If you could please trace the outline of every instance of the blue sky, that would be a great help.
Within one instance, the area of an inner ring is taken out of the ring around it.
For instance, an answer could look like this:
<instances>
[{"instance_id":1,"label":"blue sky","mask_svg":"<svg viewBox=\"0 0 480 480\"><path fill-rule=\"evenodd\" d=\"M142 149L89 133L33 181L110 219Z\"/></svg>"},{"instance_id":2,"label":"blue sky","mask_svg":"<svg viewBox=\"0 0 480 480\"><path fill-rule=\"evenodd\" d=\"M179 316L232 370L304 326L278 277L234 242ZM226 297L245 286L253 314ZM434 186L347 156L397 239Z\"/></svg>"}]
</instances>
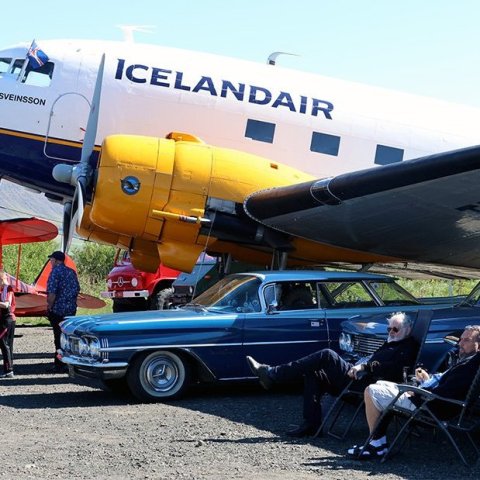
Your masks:
<instances>
[{"instance_id":1,"label":"blue sky","mask_svg":"<svg viewBox=\"0 0 480 480\"><path fill-rule=\"evenodd\" d=\"M227 0L184 0L175 2L162 0L83 0L79 2L56 0L2 2L2 26L0 30L0 47L24 41L59 38L87 38L120 40L124 37L117 25L152 25L153 33L135 33L136 41L209 52L261 62L265 62L271 51L295 52L300 57L281 57L277 63L287 67L444 99L450 101L480 106L480 27L480 2L472 0L404 0L400 2L391 0L250 0L232 2Z\"/></svg>"}]
</instances>

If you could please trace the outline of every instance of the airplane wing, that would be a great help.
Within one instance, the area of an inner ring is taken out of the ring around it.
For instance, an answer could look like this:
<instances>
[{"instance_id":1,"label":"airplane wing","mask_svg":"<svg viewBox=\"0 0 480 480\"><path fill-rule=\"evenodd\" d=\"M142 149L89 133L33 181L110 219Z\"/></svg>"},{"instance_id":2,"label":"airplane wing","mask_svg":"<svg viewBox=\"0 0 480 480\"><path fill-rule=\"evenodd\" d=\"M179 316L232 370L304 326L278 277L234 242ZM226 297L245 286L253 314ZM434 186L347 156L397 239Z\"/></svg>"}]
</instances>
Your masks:
<instances>
[{"instance_id":1,"label":"airplane wing","mask_svg":"<svg viewBox=\"0 0 480 480\"><path fill-rule=\"evenodd\" d=\"M79 308L92 309L99 309L105 307L106 303L105 301L89 294L79 293L77 300L77 304Z\"/></svg>"},{"instance_id":2,"label":"airplane wing","mask_svg":"<svg viewBox=\"0 0 480 480\"><path fill-rule=\"evenodd\" d=\"M54 239L58 234L58 230L55 224L33 217L31 218L19 218L4 220L0 220L0 245L18 244L47 241Z\"/></svg>"},{"instance_id":3,"label":"airplane wing","mask_svg":"<svg viewBox=\"0 0 480 480\"><path fill-rule=\"evenodd\" d=\"M47 299L46 294L40 293L25 293L25 294L16 294L16 308L15 315L18 317L47 316ZM103 300L87 294L80 293L77 298L77 303L79 308L92 309L98 309L103 308L106 304Z\"/></svg>"},{"instance_id":4,"label":"airplane wing","mask_svg":"<svg viewBox=\"0 0 480 480\"><path fill-rule=\"evenodd\" d=\"M341 175L330 178L256 192L247 198L244 205L246 211L254 219L264 225L288 234L323 243L397 258L398 260L480 269L480 146L468 148Z\"/></svg>"}]
</instances>

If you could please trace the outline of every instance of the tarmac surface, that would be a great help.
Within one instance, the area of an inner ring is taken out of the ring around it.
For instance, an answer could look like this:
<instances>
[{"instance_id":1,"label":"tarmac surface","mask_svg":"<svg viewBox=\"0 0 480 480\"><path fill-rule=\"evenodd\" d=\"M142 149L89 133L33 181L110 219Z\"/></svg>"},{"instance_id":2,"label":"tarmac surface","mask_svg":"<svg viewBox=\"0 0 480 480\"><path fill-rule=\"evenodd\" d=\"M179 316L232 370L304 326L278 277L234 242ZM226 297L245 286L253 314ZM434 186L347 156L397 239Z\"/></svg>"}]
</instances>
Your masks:
<instances>
[{"instance_id":1,"label":"tarmac surface","mask_svg":"<svg viewBox=\"0 0 480 480\"><path fill-rule=\"evenodd\" d=\"M358 420L348 441L344 442L328 437L313 439L291 439L284 434L285 429L300 420L301 399L299 391L285 390L266 392L256 385L195 388L184 399L169 403L145 404L98 389L72 383L66 375L55 375L44 373L50 364L53 339L51 329L43 327L18 327L15 342L15 378L0 380L0 428L2 451L0 478L19 479L208 479L212 480L235 479L295 480L326 479L432 479L479 478L479 467L472 469L465 468L441 437L436 441L427 435L406 445L404 451L385 464L348 460L344 454L348 447L363 440L367 433L364 418Z\"/></svg>"}]
</instances>

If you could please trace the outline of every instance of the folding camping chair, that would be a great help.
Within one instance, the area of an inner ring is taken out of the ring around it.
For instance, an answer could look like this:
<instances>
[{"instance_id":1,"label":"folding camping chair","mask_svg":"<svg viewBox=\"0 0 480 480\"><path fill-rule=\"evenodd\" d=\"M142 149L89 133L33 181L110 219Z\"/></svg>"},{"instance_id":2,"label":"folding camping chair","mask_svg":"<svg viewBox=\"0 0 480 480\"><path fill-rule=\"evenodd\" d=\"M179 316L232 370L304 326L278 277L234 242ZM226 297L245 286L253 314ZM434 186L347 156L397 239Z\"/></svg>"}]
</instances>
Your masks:
<instances>
[{"instance_id":1,"label":"folding camping chair","mask_svg":"<svg viewBox=\"0 0 480 480\"><path fill-rule=\"evenodd\" d=\"M355 381L351 380L348 384L333 402L329 410L324 416L321 424L315 435L315 437L324 432L333 437L342 440L346 437L359 414L363 410L364 406L363 391L359 391L355 389ZM411 334L419 345L419 350L414 364L410 366L413 372L421 357L424 344L430 325L433 314L433 310L422 310L418 312ZM351 406L352 404L356 407L343 431L337 433L334 429L336 423L346 406ZM324 430L328 426L328 429Z\"/></svg>"},{"instance_id":2,"label":"folding camping chair","mask_svg":"<svg viewBox=\"0 0 480 480\"><path fill-rule=\"evenodd\" d=\"M430 427L444 433L452 446L464 464L471 467L480 457L480 452L472 433L480 429L480 367L474 378L464 401L456 400L442 397L421 388L408 385L399 385L399 393L382 414L378 423L387 415L392 415L405 419L404 423L394 438L387 452L382 458L382 462L400 451L408 438L413 434L416 426ZM432 412L428 405L429 400L439 399L453 406L460 407L460 411L455 417L448 420L441 420ZM418 408L412 411L394 405L399 396L406 391L413 391L421 397L423 402ZM454 438L454 434L463 435L468 440L467 444L471 446L475 462L469 463L460 445ZM375 433L375 430L368 438L364 446L369 442Z\"/></svg>"}]
</instances>

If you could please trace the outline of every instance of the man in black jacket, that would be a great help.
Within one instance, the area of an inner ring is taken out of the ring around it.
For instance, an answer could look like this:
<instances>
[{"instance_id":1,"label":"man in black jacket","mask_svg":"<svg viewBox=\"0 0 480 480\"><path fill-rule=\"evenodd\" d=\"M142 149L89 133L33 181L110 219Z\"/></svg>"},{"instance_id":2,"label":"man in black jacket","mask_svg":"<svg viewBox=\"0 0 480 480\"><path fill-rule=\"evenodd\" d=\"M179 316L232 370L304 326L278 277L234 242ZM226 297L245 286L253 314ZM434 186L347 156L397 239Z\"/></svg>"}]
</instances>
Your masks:
<instances>
[{"instance_id":1,"label":"man in black jacket","mask_svg":"<svg viewBox=\"0 0 480 480\"><path fill-rule=\"evenodd\" d=\"M385 378L394 382L402 382L403 368L413 366L419 347L417 343L410 335L412 323L409 317L404 313L399 312L391 315L388 319L388 339L372 356L354 365L345 361L333 350L325 349L286 364L275 366L260 364L251 357L247 357L247 361L253 373L260 378L260 383L268 390L273 383L293 381L304 376L304 395L303 414L304 422L299 426L286 432L289 436L300 437L312 435L317 431L322 421L321 398L326 392L337 397L351 380L355 380L355 388L362 392L365 387L381 378ZM365 372L361 379L358 372Z\"/></svg>"},{"instance_id":2,"label":"man in black jacket","mask_svg":"<svg viewBox=\"0 0 480 480\"><path fill-rule=\"evenodd\" d=\"M416 372L416 378L422 388L445 398L460 400L464 400L475 375L480 367L480 324L466 327L459 341L459 347L458 362L442 374L429 375L425 370L418 368ZM366 459L380 457L386 453L388 447L386 433L390 419L386 415L378 426L377 425L382 413L398 394L399 390L396 383L380 381L367 387L364 394L366 414L370 432L375 431L371 441L365 448L354 446L348 450L348 455L361 459ZM428 402L428 407L438 418L443 419L451 418L457 414L458 407L447 402L435 399ZM394 403L403 408L413 411L423 403L423 399L411 392L405 392Z\"/></svg>"}]
</instances>

